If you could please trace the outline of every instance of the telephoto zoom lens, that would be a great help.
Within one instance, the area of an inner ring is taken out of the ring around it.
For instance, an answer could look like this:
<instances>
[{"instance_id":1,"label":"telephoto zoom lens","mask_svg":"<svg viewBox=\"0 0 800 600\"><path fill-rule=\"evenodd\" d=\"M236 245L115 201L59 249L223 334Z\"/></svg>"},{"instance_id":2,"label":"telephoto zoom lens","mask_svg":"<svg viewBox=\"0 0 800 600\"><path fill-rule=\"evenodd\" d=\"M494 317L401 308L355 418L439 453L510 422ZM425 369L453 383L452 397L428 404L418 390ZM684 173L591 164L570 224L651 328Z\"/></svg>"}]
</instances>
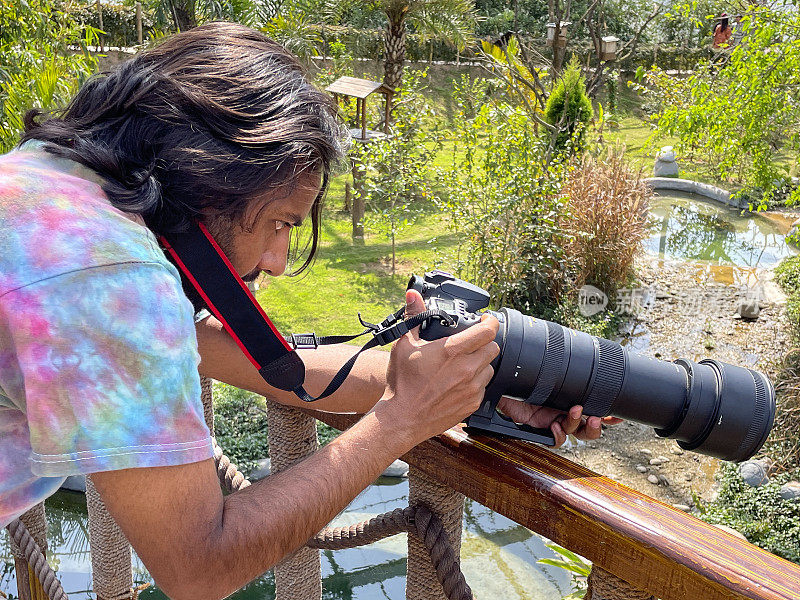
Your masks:
<instances>
[{"instance_id":1,"label":"telephoto zoom lens","mask_svg":"<svg viewBox=\"0 0 800 600\"><path fill-rule=\"evenodd\" d=\"M525 315L513 309L504 308L499 311L489 311L502 322L497 339L502 351L495 366L495 382L504 394L535 404L566 410L575 405L584 405L584 414L603 417L611 415L652 426L659 436L676 439L681 448L736 462L748 459L761 448L772 427L775 411L774 388L765 376L753 370L712 360L668 362L631 353L617 343Z\"/></svg>"}]
</instances>

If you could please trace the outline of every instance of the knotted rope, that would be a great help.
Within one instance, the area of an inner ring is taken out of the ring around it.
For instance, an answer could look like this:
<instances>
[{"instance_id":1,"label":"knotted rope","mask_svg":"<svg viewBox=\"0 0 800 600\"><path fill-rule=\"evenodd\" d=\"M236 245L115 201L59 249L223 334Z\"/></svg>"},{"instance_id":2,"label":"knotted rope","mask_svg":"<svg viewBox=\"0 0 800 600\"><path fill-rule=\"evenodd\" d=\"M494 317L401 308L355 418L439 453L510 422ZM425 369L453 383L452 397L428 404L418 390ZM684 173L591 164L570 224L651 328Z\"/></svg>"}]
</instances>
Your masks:
<instances>
[{"instance_id":1,"label":"knotted rope","mask_svg":"<svg viewBox=\"0 0 800 600\"><path fill-rule=\"evenodd\" d=\"M441 521L426 505L418 505L385 513L368 520L347 527L325 528L308 542L309 546L320 549L339 550L365 545L402 532L413 534L422 542L430 555L437 577L447 598L451 600L472 600L473 594L460 569L459 560Z\"/></svg>"},{"instance_id":2,"label":"knotted rope","mask_svg":"<svg viewBox=\"0 0 800 600\"><path fill-rule=\"evenodd\" d=\"M316 549L337 550L352 548L369 544L399 533L405 532L415 535L423 544L430 556L437 577L448 600L471 600L473 596L471 589L467 583L460 568L460 562L442 522L425 504L392 511L346 527L329 527L322 530L307 543L308 547ZM220 476L220 480L229 492L234 492L251 484L219 449L219 460L216 453L219 446L215 444L215 458L218 464L218 473L225 472L225 476ZM230 476L229 471L236 471L236 475Z\"/></svg>"},{"instance_id":3,"label":"knotted rope","mask_svg":"<svg viewBox=\"0 0 800 600\"><path fill-rule=\"evenodd\" d=\"M69 600L53 570L47 562L43 552L21 520L17 519L10 523L7 527L12 540L21 551L23 557L35 575L50 600Z\"/></svg>"}]
</instances>

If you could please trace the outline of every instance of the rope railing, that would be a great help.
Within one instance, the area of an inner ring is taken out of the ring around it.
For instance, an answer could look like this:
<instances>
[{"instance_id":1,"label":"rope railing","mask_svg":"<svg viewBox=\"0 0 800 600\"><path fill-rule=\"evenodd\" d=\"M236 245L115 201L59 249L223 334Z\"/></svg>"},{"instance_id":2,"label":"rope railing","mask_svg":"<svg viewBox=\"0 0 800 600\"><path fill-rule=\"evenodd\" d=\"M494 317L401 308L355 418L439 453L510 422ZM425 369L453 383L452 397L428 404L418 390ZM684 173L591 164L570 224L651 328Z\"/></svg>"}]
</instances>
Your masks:
<instances>
[{"instance_id":1,"label":"rope railing","mask_svg":"<svg viewBox=\"0 0 800 600\"><path fill-rule=\"evenodd\" d=\"M410 534L406 597L410 600L466 600L474 597L460 569L459 550L464 494L511 519L588 558L594 563L588 582L587 600L682 600L686 598L774 600L795 600L800 597L800 568L668 506L604 478L542 448L510 441L470 437L456 429L422 444L403 457L411 465L409 506L348 527L326 528L309 541L306 547L276 567L277 596L297 600L322 598L318 549L336 550L368 544L402 532ZM293 410L270 402L270 449L274 471L287 467L316 449L315 417L343 430L359 416ZM22 521L16 520L7 527L26 567L17 571L21 600L63 600L67 598L43 552ZM251 484L214 441L214 454L220 484L231 493ZM135 599L129 566L124 565L115 583L101 582L102 594L95 575L95 590L100 600ZM210 382L203 380L204 404L211 404ZM206 417L213 434L213 411L206 409ZM278 570L285 567L283 583L278 585ZM271 420L281 414L285 424ZM43 511L36 521L44 522Z\"/></svg>"}]
</instances>

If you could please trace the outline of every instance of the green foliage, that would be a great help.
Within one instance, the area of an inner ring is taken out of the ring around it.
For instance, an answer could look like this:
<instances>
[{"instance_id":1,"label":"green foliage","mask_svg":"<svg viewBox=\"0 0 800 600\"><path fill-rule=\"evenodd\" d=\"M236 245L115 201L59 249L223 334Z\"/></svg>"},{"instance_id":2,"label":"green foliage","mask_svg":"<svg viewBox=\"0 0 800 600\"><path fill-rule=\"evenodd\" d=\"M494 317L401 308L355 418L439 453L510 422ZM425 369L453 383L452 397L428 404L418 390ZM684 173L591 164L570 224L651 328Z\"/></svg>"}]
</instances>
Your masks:
<instances>
[{"instance_id":1,"label":"green foliage","mask_svg":"<svg viewBox=\"0 0 800 600\"><path fill-rule=\"evenodd\" d=\"M773 477L769 484L755 488L751 487L744 482L738 472L737 466L727 462L720 470L720 489L715 502L704 506L701 518L710 523L722 524L733 528L745 535L749 541L762 548L794 562L800 562L800 503L785 500L779 496L780 485L796 477L798 473L786 473Z\"/></svg>"},{"instance_id":2,"label":"green foliage","mask_svg":"<svg viewBox=\"0 0 800 600\"><path fill-rule=\"evenodd\" d=\"M99 5L102 13L103 27L101 27L96 3L90 2L82 3L72 9L70 13L75 20L102 31L101 38L106 47L110 46L125 47L137 44L136 15L135 4L130 0L126 2L114 3L103 2ZM157 34L154 30L156 25L151 12L146 9L146 2L143 2L142 19L143 39L147 40L151 36Z\"/></svg>"},{"instance_id":3,"label":"green foliage","mask_svg":"<svg viewBox=\"0 0 800 600\"><path fill-rule=\"evenodd\" d=\"M413 223L426 208L430 209L433 190L429 183L430 175L429 166L442 144L441 134L436 125L436 114L425 98L426 90L423 83L427 76L425 70L408 74L401 93L396 97L391 135L374 141L355 145L356 161L364 176L363 189L370 209L366 216L365 226L381 233L392 241L392 271L394 275L396 262L396 237L399 232Z\"/></svg>"},{"instance_id":4,"label":"green foliage","mask_svg":"<svg viewBox=\"0 0 800 600\"><path fill-rule=\"evenodd\" d=\"M544 110L544 117L547 122L557 127L559 131L555 139L555 147L557 151L569 154L579 154L585 147L585 130L593 116L593 110L591 102L586 93L585 81L581 72L581 66L575 56L570 61L549 97Z\"/></svg>"},{"instance_id":5,"label":"green foliage","mask_svg":"<svg viewBox=\"0 0 800 600\"><path fill-rule=\"evenodd\" d=\"M553 566L569 571L572 575L573 589L572 593L564 597L563 600L582 600L587 590L587 579L591 571L591 563L578 555L556 544L546 544L547 547L561 557L560 559L551 559L549 558L539 559L537 563Z\"/></svg>"},{"instance_id":6,"label":"green foliage","mask_svg":"<svg viewBox=\"0 0 800 600\"><path fill-rule=\"evenodd\" d=\"M482 103L476 111L472 99L464 100L464 91L475 97L474 89L462 87L457 92L462 109L455 121L456 150L451 165L441 173L442 196L441 205L453 233L460 242L455 260L459 273L465 278L490 290L495 303L530 311L535 304L557 304L566 283L565 274L564 237L557 224L558 217L565 209L566 201L559 193L564 176L564 165L545 163L546 147L524 109L503 104ZM475 118L465 118L473 110Z\"/></svg>"},{"instance_id":7,"label":"green foliage","mask_svg":"<svg viewBox=\"0 0 800 600\"><path fill-rule=\"evenodd\" d=\"M787 304L787 313L788 321L794 325L792 332L795 340L800 340L800 256L792 256L781 261L774 271L776 277L776 281L781 285L788 297Z\"/></svg>"},{"instance_id":8,"label":"green foliage","mask_svg":"<svg viewBox=\"0 0 800 600\"><path fill-rule=\"evenodd\" d=\"M23 126L23 115L31 108L53 109L66 103L82 83L95 69L95 60L88 54L87 46L96 41L96 31L90 27L82 28L71 15L72 2L61 3L54 0L0 0L0 152L8 151L18 142ZM70 47L77 47L80 51L74 52Z\"/></svg>"},{"instance_id":9,"label":"green foliage","mask_svg":"<svg viewBox=\"0 0 800 600\"><path fill-rule=\"evenodd\" d=\"M742 19L742 42L715 60L702 62L687 79L673 76L654 68L646 78L661 106L655 120L659 135L678 136L677 150L684 159L700 163L704 173L716 180L739 186L752 205L762 207L785 198L789 204L800 201L800 191L788 185L790 171L786 159L797 168L800 145L800 105L796 100L800 83L800 13L795 10L786 11L751 5Z\"/></svg>"},{"instance_id":10,"label":"green foliage","mask_svg":"<svg viewBox=\"0 0 800 600\"><path fill-rule=\"evenodd\" d=\"M267 418L264 400L257 395L216 381L213 388L215 415L214 423L216 439L225 453L240 470L246 473L254 468L257 460L269 456Z\"/></svg>"},{"instance_id":11,"label":"green foliage","mask_svg":"<svg viewBox=\"0 0 800 600\"><path fill-rule=\"evenodd\" d=\"M310 26L311 20L308 14L296 7L288 6L268 21L263 29L265 34L275 41L281 44L305 62L308 63L312 57L319 55L319 50L322 40L317 30Z\"/></svg>"}]
</instances>

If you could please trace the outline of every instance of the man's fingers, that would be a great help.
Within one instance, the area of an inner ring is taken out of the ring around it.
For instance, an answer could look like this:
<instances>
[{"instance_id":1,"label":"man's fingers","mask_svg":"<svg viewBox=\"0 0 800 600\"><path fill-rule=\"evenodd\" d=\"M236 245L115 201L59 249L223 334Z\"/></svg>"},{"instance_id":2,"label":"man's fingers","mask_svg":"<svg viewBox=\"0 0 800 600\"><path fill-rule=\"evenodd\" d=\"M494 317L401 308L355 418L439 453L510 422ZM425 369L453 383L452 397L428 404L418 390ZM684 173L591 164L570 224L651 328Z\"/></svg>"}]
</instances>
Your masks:
<instances>
[{"instance_id":1,"label":"man's fingers","mask_svg":"<svg viewBox=\"0 0 800 600\"><path fill-rule=\"evenodd\" d=\"M421 313L425 311L425 305L421 295L417 290L411 289L406 291L405 297L406 303L404 316L406 319ZM415 340L419 340L419 325L410 331L411 337Z\"/></svg>"},{"instance_id":2,"label":"man's fingers","mask_svg":"<svg viewBox=\"0 0 800 600\"><path fill-rule=\"evenodd\" d=\"M420 293L417 290L411 289L406 291L405 298L406 302L405 313L406 318L419 314L425 311L425 307L423 299Z\"/></svg>"},{"instance_id":3,"label":"man's fingers","mask_svg":"<svg viewBox=\"0 0 800 600\"><path fill-rule=\"evenodd\" d=\"M461 332L453 335L447 338L444 345L445 350L449 351L452 355L471 353L486 345L491 341L495 339L499 326L499 322L495 318L488 315L483 315L480 323L474 325Z\"/></svg>"},{"instance_id":4,"label":"man's fingers","mask_svg":"<svg viewBox=\"0 0 800 600\"><path fill-rule=\"evenodd\" d=\"M566 439L566 435L563 430L560 423L557 421L553 421L550 427L552 434L553 432L554 440L553 448L557 448L561 446L565 443Z\"/></svg>"},{"instance_id":5,"label":"man's fingers","mask_svg":"<svg viewBox=\"0 0 800 600\"><path fill-rule=\"evenodd\" d=\"M564 417L562 423L562 428L566 434L574 434L582 424L582 406L573 406Z\"/></svg>"}]
</instances>

